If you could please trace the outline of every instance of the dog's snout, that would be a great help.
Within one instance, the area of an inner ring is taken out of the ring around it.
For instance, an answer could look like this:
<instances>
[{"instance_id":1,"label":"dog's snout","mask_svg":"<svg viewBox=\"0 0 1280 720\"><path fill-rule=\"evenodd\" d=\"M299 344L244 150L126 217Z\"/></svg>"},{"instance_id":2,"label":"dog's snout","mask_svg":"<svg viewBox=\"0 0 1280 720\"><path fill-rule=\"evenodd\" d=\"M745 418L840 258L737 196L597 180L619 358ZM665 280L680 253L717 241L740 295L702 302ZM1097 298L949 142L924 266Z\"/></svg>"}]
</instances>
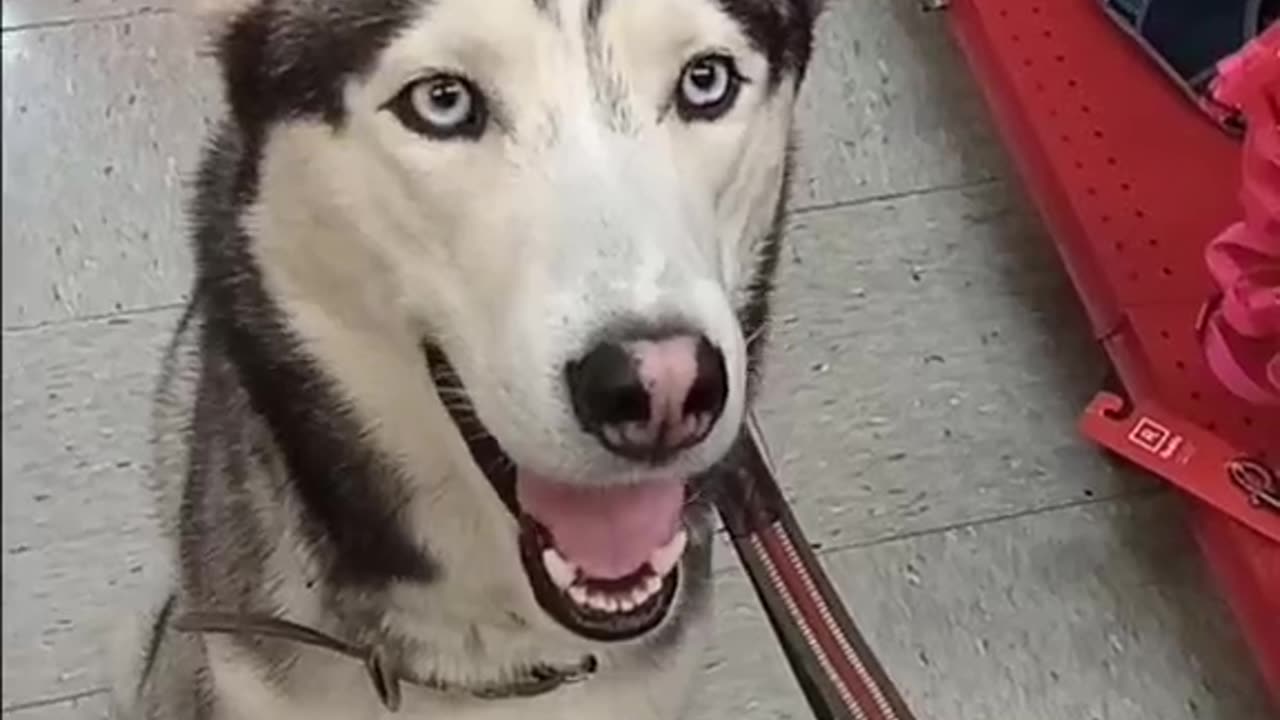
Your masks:
<instances>
[{"instance_id":1,"label":"dog's snout","mask_svg":"<svg viewBox=\"0 0 1280 720\"><path fill-rule=\"evenodd\" d=\"M703 440L723 412L729 391L724 355L706 338L699 335L675 334L655 338L649 337L600 343L565 370L574 411L585 430L595 435L612 452L630 459L658 462Z\"/></svg>"}]
</instances>

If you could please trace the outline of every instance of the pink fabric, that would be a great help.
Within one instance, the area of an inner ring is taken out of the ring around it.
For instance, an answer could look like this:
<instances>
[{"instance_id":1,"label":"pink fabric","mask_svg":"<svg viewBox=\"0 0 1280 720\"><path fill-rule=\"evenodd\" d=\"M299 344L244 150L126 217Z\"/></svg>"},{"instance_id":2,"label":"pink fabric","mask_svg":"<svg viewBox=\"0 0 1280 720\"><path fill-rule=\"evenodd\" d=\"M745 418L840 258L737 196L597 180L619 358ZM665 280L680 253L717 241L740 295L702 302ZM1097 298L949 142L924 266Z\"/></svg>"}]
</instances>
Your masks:
<instances>
[{"instance_id":1,"label":"pink fabric","mask_svg":"<svg viewBox=\"0 0 1280 720\"><path fill-rule=\"evenodd\" d=\"M1208 245L1205 261L1222 294L1206 317L1202 336L1209 365L1222 382L1235 394L1258 405L1280 405L1280 24L1276 24L1235 56L1222 62L1214 89L1218 101L1241 109L1249 122L1244 152L1241 198L1245 219L1230 227Z\"/></svg>"},{"instance_id":2,"label":"pink fabric","mask_svg":"<svg viewBox=\"0 0 1280 720\"><path fill-rule=\"evenodd\" d=\"M550 532L558 551L590 577L600 579L619 579L639 570L655 551L673 539L679 529L684 501L684 483L681 478L610 487L587 487L560 482L521 471L517 479L517 498L522 510Z\"/></svg>"}]
</instances>

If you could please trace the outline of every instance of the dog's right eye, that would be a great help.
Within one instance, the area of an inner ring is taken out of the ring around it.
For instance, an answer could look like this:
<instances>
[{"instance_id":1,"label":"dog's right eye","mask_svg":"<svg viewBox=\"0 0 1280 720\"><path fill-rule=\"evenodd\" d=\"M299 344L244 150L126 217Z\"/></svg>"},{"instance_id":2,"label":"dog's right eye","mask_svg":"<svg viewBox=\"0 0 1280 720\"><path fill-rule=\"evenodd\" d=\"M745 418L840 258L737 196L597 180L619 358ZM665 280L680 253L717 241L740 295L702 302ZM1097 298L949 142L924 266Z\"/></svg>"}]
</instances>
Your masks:
<instances>
[{"instance_id":1,"label":"dog's right eye","mask_svg":"<svg viewBox=\"0 0 1280 720\"><path fill-rule=\"evenodd\" d=\"M404 87L386 106L406 128L430 138L438 140L479 138L483 134L487 120L487 110L483 95L466 79L455 75L441 74L415 81Z\"/></svg>"}]
</instances>

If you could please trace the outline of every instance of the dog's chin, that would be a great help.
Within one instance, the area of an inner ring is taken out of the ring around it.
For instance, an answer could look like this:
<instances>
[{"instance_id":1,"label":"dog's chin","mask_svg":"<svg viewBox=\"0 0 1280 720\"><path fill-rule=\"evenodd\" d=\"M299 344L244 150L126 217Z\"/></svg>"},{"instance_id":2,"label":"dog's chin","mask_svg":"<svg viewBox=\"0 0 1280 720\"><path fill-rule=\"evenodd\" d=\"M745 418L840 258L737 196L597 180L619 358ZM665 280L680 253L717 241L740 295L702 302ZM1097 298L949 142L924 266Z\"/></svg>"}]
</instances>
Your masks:
<instances>
[{"instance_id":1,"label":"dog's chin","mask_svg":"<svg viewBox=\"0 0 1280 720\"><path fill-rule=\"evenodd\" d=\"M560 625L579 636L593 641L616 642L638 639L657 628L671 612L679 591L680 563L690 536L682 521L689 487L688 478L672 477L627 484L594 485L541 476L520 468L476 415L467 400L466 389L441 349L428 342L424 347L429 371L444 403L476 463L519 524L519 556L537 604Z\"/></svg>"}]
</instances>

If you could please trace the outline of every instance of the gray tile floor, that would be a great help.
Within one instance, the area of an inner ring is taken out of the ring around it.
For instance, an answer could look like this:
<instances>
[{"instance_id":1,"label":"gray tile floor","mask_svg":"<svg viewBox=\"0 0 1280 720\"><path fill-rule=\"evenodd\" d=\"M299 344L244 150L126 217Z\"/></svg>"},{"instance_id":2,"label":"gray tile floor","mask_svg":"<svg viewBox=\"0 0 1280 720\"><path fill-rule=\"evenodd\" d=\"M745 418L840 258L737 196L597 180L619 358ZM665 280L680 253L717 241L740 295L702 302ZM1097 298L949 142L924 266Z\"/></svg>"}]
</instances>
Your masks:
<instances>
[{"instance_id":1,"label":"gray tile floor","mask_svg":"<svg viewBox=\"0 0 1280 720\"><path fill-rule=\"evenodd\" d=\"M1012 176L941 16L921 16L912 0L832 0L801 109L803 140L792 248L783 263L777 328L763 406L766 427L798 511L856 616L923 720L1261 720L1268 715L1259 683L1183 526L1178 498L1108 461L1075 434L1073 420L1105 370L1045 234ZM100 718L104 715L102 641L146 584L159 547L139 480L149 461L145 447L146 403L161 347L190 277L181 212L184 188L205 127L218 111L217 89L194 24L170 9L184 0L3 0L3 200L3 715L8 720ZM806 718L806 711L733 557L719 556L719 630L694 718Z\"/></svg>"}]
</instances>

